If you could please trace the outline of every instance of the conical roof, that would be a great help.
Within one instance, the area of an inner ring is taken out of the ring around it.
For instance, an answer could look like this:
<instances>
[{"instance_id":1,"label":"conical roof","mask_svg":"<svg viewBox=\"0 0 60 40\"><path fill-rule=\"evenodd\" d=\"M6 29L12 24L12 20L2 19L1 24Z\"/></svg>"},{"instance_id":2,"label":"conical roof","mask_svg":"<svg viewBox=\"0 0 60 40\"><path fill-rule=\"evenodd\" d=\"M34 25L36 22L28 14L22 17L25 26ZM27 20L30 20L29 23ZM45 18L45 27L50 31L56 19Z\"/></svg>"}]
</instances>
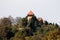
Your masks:
<instances>
[{"instance_id":1,"label":"conical roof","mask_svg":"<svg viewBox=\"0 0 60 40\"><path fill-rule=\"evenodd\" d=\"M29 16L33 16L35 14L31 11L29 11L27 15Z\"/></svg>"},{"instance_id":2,"label":"conical roof","mask_svg":"<svg viewBox=\"0 0 60 40\"><path fill-rule=\"evenodd\" d=\"M44 20L42 18L38 18L38 22L39 20L40 22Z\"/></svg>"}]
</instances>

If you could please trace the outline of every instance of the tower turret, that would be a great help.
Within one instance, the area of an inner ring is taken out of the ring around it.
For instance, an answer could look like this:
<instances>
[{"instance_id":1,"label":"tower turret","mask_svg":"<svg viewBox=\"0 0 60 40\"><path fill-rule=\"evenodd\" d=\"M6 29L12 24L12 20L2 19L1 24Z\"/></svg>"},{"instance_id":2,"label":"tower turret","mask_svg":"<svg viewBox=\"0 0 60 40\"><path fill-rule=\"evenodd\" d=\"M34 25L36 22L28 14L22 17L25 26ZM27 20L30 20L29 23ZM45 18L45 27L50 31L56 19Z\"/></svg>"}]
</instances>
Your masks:
<instances>
[{"instance_id":1,"label":"tower turret","mask_svg":"<svg viewBox=\"0 0 60 40\"><path fill-rule=\"evenodd\" d=\"M35 14L31 11L29 11L27 15L27 20L29 21L34 15Z\"/></svg>"}]
</instances>

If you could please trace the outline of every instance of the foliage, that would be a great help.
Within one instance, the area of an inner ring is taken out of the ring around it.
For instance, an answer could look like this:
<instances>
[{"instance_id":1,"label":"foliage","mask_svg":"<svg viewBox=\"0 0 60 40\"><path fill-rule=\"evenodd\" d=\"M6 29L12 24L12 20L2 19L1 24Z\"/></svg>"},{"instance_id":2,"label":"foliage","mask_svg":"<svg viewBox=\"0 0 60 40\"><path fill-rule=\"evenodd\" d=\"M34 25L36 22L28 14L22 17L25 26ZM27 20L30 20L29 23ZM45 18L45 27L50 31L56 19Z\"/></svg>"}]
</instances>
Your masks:
<instances>
[{"instance_id":1,"label":"foliage","mask_svg":"<svg viewBox=\"0 0 60 40\"><path fill-rule=\"evenodd\" d=\"M45 25L48 25L48 23L49 22L45 21Z\"/></svg>"},{"instance_id":2,"label":"foliage","mask_svg":"<svg viewBox=\"0 0 60 40\"><path fill-rule=\"evenodd\" d=\"M27 18L23 18L19 19L20 20L16 23L18 24L12 25L12 24L11 20L8 18L2 18L0 25L0 40L60 40L60 26L57 24L48 23L46 20L43 24L43 22L38 22L37 18L36 18L34 15L28 23Z\"/></svg>"}]
</instances>

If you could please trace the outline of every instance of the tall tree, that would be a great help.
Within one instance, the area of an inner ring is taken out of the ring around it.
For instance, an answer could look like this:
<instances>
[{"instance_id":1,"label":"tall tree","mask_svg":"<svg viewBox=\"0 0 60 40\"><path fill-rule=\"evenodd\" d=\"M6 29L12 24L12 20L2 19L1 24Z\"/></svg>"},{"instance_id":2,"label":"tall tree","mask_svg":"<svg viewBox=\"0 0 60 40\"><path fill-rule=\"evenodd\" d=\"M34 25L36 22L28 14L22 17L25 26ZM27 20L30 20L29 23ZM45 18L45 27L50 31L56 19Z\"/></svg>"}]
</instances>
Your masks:
<instances>
[{"instance_id":1,"label":"tall tree","mask_svg":"<svg viewBox=\"0 0 60 40\"><path fill-rule=\"evenodd\" d=\"M12 23L10 19L8 18L3 18L1 24L4 26L11 26Z\"/></svg>"},{"instance_id":2,"label":"tall tree","mask_svg":"<svg viewBox=\"0 0 60 40\"><path fill-rule=\"evenodd\" d=\"M29 27L31 28L33 32L35 32L37 27L35 24L35 21L37 21L37 18L34 16L33 16L29 23L30 23Z\"/></svg>"}]
</instances>

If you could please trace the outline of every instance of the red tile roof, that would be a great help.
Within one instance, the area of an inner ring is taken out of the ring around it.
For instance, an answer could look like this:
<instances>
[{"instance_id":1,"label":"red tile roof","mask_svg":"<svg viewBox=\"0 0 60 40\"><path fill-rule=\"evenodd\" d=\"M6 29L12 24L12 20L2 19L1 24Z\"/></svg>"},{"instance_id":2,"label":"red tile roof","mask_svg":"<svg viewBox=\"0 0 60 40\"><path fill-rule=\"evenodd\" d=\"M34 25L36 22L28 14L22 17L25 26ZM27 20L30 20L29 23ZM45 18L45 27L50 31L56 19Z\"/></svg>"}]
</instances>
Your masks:
<instances>
[{"instance_id":1,"label":"red tile roof","mask_svg":"<svg viewBox=\"0 0 60 40\"><path fill-rule=\"evenodd\" d=\"M39 20L40 22L44 20L42 18L38 18L38 22Z\"/></svg>"},{"instance_id":2,"label":"red tile roof","mask_svg":"<svg viewBox=\"0 0 60 40\"><path fill-rule=\"evenodd\" d=\"M32 16L35 14L31 11L29 11L27 15Z\"/></svg>"}]
</instances>

